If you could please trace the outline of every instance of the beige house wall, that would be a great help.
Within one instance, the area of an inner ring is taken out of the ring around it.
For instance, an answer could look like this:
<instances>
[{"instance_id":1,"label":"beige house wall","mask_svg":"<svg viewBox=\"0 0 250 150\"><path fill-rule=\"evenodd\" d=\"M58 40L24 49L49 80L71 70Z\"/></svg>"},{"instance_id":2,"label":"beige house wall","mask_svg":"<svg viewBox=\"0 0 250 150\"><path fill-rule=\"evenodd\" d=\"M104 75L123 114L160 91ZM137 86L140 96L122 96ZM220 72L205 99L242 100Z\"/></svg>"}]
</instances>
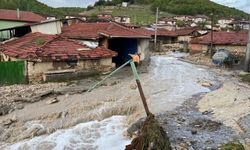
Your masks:
<instances>
[{"instance_id":1,"label":"beige house wall","mask_svg":"<svg viewBox=\"0 0 250 150\"><path fill-rule=\"evenodd\" d=\"M235 55L244 56L246 52L246 48L247 48L246 46L232 45L215 45L215 49L217 50L221 49L225 49L229 50L230 53ZM192 54L202 52L202 53L206 53L208 51L209 47L209 45L199 44L191 44L189 45L190 53Z\"/></svg>"},{"instance_id":2,"label":"beige house wall","mask_svg":"<svg viewBox=\"0 0 250 150\"><path fill-rule=\"evenodd\" d=\"M146 59L149 58L149 49L150 39L139 39L138 42L138 52L140 55L141 62L142 61Z\"/></svg>"},{"instance_id":3,"label":"beige house wall","mask_svg":"<svg viewBox=\"0 0 250 150\"><path fill-rule=\"evenodd\" d=\"M36 25L32 26L31 27L32 33L41 32L39 33L50 34L61 34L61 29L62 25L61 21L56 21L54 22L50 22Z\"/></svg>"},{"instance_id":4,"label":"beige house wall","mask_svg":"<svg viewBox=\"0 0 250 150\"><path fill-rule=\"evenodd\" d=\"M39 82L43 81L43 74L49 71L61 71L74 70L75 72L79 71L78 72L84 71L86 72L90 71L103 72L108 72L112 70L115 66L116 65L112 63L112 58L110 57L111 58L106 58L90 60L82 60L78 61L77 66L73 67L73 68L69 66L66 62L36 62L26 61L27 75L28 79L30 83ZM17 61L18 59L13 58L6 56L2 53L0 53L1 58L2 60L0 61Z\"/></svg>"},{"instance_id":5,"label":"beige house wall","mask_svg":"<svg viewBox=\"0 0 250 150\"><path fill-rule=\"evenodd\" d=\"M178 41L180 42L184 42L182 41L186 42L190 42L191 40L191 36L178 36Z\"/></svg>"},{"instance_id":6,"label":"beige house wall","mask_svg":"<svg viewBox=\"0 0 250 150\"><path fill-rule=\"evenodd\" d=\"M75 68L69 68L71 67L65 62L29 62L27 63L28 73L29 82L39 82L43 80L43 74L49 71L63 71L71 69L71 70L74 69L75 72L79 72L83 71L87 72L89 71L104 72L108 72L112 70L115 66L112 62L112 58L101 58L103 59L89 60L82 60L78 61L77 66L73 67Z\"/></svg>"},{"instance_id":7,"label":"beige house wall","mask_svg":"<svg viewBox=\"0 0 250 150\"><path fill-rule=\"evenodd\" d=\"M214 47L218 50L219 49L226 49L230 51L230 53L242 56L244 56L246 52L247 46L239 46L235 45L237 46L223 45L217 45Z\"/></svg>"}]
</instances>

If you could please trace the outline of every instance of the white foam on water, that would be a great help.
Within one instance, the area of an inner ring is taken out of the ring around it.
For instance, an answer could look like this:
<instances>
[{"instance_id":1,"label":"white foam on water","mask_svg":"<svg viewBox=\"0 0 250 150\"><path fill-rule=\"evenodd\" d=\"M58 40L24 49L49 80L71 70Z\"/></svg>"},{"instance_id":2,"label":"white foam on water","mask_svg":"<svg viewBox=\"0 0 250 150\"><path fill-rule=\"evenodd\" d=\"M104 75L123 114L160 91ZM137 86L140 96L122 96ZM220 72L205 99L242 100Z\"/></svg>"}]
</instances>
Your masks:
<instances>
[{"instance_id":1,"label":"white foam on water","mask_svg":"<svg viewBox=\"0 0 250 150\"><path fill-rule=\"evenodd\" d=\"M125 129L124 124L126 117L124 116L113 116L113 117L106 119L102 121L93 121L79 124L74 127L69 129L59 130L52 134L47 136L42 136L33 138L29 140L16 143L16 144L5 147L4 150L66 150L79 150L77 149L86 150L120 150L124 149L126 145L130 143L130 140L124 137L123 133Z\"/></svg>"}]
</instances>

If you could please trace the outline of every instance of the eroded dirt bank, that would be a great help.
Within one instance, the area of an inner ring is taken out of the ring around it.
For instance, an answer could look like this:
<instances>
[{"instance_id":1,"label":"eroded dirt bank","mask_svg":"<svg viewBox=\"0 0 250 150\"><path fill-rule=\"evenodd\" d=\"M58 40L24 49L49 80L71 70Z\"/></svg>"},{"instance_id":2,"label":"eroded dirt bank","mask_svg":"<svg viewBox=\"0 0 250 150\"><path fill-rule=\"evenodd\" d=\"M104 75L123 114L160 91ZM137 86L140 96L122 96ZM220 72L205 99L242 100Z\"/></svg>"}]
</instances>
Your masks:
<instances>
[{"instance_id":1,"label":"eroded dirt bank","mask_svg":"<svg viewBox=\"0 0 250 150\"><path fill-rule=\"evenodd\" d=\"M25 104L24 109L16 110L7 115L0 117L1 125L0 129L1 135L0 140L0 144L7 149L4 145L9 143L13 143L41 135L48 134L47 141L35 140L18 143L9 148L28 148L39 149L39 144L48 149L58 148L59 142L63 134L71 131L80 135L87 134L85 130L94 131L98 131L84 138L78 139L73 137L65 138L66 144L64 148L73 149L88 147L94 149L109 148L100 143L105 143L105 138L99 138L106 133L113 134L117 136L105 136L110 142L114 137L120 139L121 146L125 147L125 144L129 143L129 139L123 136L123 131L137 120L145 116L137 89L130 68L126 67L124 70L90 93L83 93L89 86L99 79L88 79L75 82L69 86L55 89L61 95L56 95L44 98L40 101L30 104ZM212 69L207 67L197 66L180 61L172 57L156 56L152 58L148 71L144 68L140 69L143 86L150 108L154 113L158 115L158 119L169 134L172 146L179 148L191 148L196 149L214 147L231 140L239 139L245 142L249 138L249 134L243 134L231 124L229 124L227 118L221 117L218 112L224 111L227 108L215 107L211 106L209 102L212 100L220 99L218 91L222 90L224 95L233 92L223 88L228 88L228 85L237 91L237 84L240 82L234 76L233 72L221 71L217 69ZM245 122L243 126L247 125L246 117L250 111L230 116L237 120ZM248 92L245 96L249 98L249 86L242 83L241 90ZM73 128L55 132L57 129L68 128L78 124L87 128ZM82 123L95 120L99 120L102 122L95 122L92 128ZM237 105L243 103L237 96L238 103L231 103L231 105ZM108 129L110 121L114 123L109 126L115 130L100 130L103 129ZM101 139L99 143L93 142L95 138ZM117 115L128 116L119 119ZM209 94L209 92L218 88L221 88ZM119 142L114 141L109 144L119 143ZM101 121L109 117L108 121ZM243 96L244 92L238 94ZM135 131L136 127L131 132ZM56 102L51 104L49 102ZM118 135L113 133L119 133Z\"/></svg>"}]
</instances>

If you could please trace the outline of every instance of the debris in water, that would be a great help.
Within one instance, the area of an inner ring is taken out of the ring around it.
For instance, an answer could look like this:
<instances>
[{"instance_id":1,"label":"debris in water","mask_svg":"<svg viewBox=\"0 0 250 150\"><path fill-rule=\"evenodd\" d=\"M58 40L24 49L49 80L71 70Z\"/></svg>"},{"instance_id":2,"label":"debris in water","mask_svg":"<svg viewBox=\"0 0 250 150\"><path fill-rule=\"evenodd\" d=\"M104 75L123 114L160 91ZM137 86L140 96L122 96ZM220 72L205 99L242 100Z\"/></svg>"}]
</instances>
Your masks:
<instances>
[{"instance_id":1,"label":"debris in water","mask_svg":"<svg viewBox=\"0 0 250 150\"><path fill-rule=\"evenodd\" d=\"M59 102L59 101L55 96L55 98L47 101L46 104L49 104L47 105L53 104Z\"/></svg>"},{"instance_id":2,"label":"debris in water","mask_svg":"<svg viewBox=\"0 0 250 150\"><path fill-rule=\"evenodd\" d=\"M141 127L139 136L134 139L133 140L130 145L127 145L125 150L146 150L150 149L157 150L171 150L171 145L169 141L169 139L166 132L164 130L159 124L158 122L152 114L148 116Z\"/></svg>"}]
</instances>

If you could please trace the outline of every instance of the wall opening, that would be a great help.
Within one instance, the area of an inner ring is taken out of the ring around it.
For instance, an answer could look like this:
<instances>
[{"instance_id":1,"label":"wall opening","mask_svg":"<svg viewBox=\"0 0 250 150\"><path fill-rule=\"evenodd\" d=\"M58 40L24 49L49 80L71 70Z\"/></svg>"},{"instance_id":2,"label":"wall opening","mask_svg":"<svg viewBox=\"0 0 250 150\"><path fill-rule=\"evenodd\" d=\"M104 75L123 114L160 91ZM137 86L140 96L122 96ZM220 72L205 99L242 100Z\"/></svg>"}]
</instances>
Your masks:
<instances>
[{"instance_id":1,"label":"wall opening","mask_svg":"<svg viewBox=\"0 0 250 150\"><path fill-rule=\"evenodd\" d=\"M114 57L112 60L112 62L116 64L116 66L119 66L128 61L130 58L129 54L136 54L138 51L137 47L138 47L137 39L123 38L112 38L114 39L109 39L108 44L108 48L112 50L117 52L118 54L118 56Z\"/></svg>"}]
</instances>

